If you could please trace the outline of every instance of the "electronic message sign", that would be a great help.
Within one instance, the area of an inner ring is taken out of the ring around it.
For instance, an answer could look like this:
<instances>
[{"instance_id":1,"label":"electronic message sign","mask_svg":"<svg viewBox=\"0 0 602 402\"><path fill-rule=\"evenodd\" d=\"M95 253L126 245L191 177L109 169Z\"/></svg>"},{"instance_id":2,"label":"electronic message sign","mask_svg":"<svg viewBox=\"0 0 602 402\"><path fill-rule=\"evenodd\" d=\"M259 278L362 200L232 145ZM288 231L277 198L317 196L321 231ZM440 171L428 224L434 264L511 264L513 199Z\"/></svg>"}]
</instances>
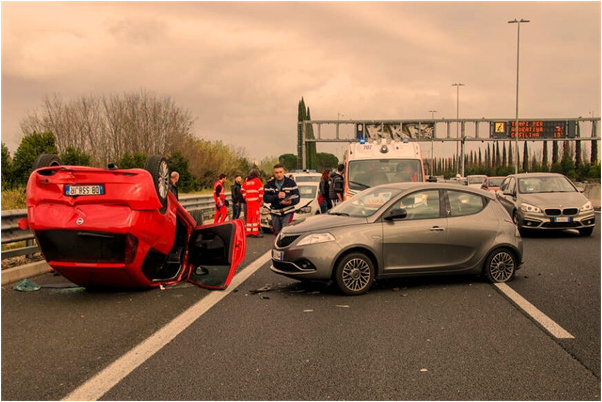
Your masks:
<instances>
[{"instance_id":1,"label":"electronic message sign","mask_svg":"<svg viewBox=\"0 0 602 402\"><path fill-rule=\"evenodd\" d=\"M434 123L410 122L366 123L356 123L356 137L375 140L383 138L391 139L399 141L404 138L419 139L429 139L433 138L434 132Z\"/></svg>"},{"instance_id":2,"label":"electronic message sign","mask_svg":"<svg viewBox=\"0 0 602 402\"><path fill-rule=\"evenodd\" d=\"M526 121L518 121L518 138L531 139L574 138L579 137L579 124L575 121L555 121L530 120ZM500 139L511 138L516 138L516 121L495 121L490 123L490 138Z\"/></svg>"}]
</instances>

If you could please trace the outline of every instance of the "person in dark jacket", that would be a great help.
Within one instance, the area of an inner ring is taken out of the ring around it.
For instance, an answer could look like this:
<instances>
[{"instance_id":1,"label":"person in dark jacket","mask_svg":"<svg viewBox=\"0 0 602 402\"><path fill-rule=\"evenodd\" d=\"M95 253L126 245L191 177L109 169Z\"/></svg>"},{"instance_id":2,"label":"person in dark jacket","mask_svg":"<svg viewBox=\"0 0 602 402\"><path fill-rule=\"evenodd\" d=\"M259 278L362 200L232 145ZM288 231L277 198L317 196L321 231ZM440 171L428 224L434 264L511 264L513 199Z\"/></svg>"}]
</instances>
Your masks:
<instances>
[{"instance_id":1,"label":"person in dark jacket","mask_svg":"<svg viewBox=\"0 0 602 402\"><path fill-rule=\"evenodd\" d=\"M237 219L240 217L242 206L242 204L244 201L241 191L242 176L236 174L234 184L231 188L231 195L233 207L233 214L232 219Z\"/></svg>"},{"instance_id":2,"label":"person in dark jacket","mask_svg":"<svg viewBox=\"0 0 602 402\"><path fill-rule=\"evenodd\" d=\"M179 200L178 189L177 187L177 183L179 179L179 174L177 171L173 171L170 176L170 182L169 191L173 193L176 199Z\"/></svg>"},{"instance_id":3,"label":"person in dark jacket","mask_svg":"<svg viewBox=\"0 0 602 402\"><path fill-rule=\"evenodd\" d=\"M294 206L299 203L300 199L299 192L296 182L292 179L285 176L284 167L280 164L276 164L273 169L274 177L267 182L264 187L264 202L269 204L270 212L272 220L272 226L274 235L278 235L282 228L289 225L291 215L295 208Z\"/></svg>"},{"instance_id":4,"label":"person in dark jacket","mask_svg":"<svg viewBox=\"0 0 602 402\"><path fill-rule=\"evenodd\" d=\"M330 196L333 206L336 205L344 200L344 178L343 173L345 168L345 164L338 164L337 171L331 174Z\"/></svg>"}]
</instances>

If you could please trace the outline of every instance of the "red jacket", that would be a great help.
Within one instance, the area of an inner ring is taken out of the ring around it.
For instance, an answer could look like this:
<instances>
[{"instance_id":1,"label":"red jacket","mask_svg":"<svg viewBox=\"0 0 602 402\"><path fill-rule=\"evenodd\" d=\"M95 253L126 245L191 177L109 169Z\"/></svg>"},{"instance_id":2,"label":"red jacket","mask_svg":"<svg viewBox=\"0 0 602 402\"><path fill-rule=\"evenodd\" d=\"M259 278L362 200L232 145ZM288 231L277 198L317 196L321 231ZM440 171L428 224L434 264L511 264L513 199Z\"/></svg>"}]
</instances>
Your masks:
<instances>
[{"instance_id":1,"label":"red jacket","mask_svg":"<svg viewBox=\"0 0 602 402\"><path fill-rule=\"evenodd\" d=\"M213 195L214 201L217 206L224 206L225 204L226 197L223 184L220 180L218 180L214 183L213 188Z\"/></svg>"},{"instance_id":2,"label":"red jacket","mask_svg":"<svg viewBox=\"0 0 602 402\"><path fill-rule=\"evenodd\" d=\"M249 179L245 180L241 186L241 190L243 197L247 203L262 202L263 198L264 191L263 184L260 178L256 177L257 178Z\"/></svg>"}]
</instances>

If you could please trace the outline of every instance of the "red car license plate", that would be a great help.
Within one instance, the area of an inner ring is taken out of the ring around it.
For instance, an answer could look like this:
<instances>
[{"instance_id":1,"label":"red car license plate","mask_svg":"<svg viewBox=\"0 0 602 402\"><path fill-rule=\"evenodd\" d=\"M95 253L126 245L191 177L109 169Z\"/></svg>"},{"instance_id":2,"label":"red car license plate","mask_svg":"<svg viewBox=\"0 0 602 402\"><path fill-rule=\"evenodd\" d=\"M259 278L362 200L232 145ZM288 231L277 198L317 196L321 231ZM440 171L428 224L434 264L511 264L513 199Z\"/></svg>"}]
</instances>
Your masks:
<instances>
[{"instance_id":1,"label":"red car license plate","mask_svg":"<svg viewBox=\"0 0 602 402\"><path fill-rule=\"evenodd\" d=\"M79 186L65 185L65 195L70 196L75 196L98 195L104 195L105 191L104 190L104 185L87 185Z\"/></svg>"}]
</instances>

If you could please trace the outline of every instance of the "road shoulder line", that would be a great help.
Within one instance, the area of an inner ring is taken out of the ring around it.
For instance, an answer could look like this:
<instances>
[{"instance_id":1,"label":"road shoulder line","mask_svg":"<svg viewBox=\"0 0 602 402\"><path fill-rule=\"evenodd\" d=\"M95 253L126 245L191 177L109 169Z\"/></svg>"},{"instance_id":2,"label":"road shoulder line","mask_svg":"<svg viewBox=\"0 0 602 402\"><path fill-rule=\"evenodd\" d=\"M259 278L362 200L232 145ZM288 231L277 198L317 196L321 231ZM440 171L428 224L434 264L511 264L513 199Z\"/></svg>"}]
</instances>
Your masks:
<instances>
[{"instance_id":1,"label":"road shoulder line","mask_svg":"<svg viewBox=\"0 0 602 402\"><path fill-rule=\"evenodd\" d=\"M537 322L547 331L556 338L563 339L574 339L574 337L533 305L506 284L504 283L494 283L495 287L518 306L523 311Z\"/></svg>"},{"instance_id":2,"label":"road shoulder line","mask_svg":"<svg viewBox=\"0 0 602 402\"><path fill-rule=\"evenodd\" d=\"M227 289L220 291L213 291L171 321L162 328L101 371L62 399L64 401L94 401L100 398L120 381L171 341L201 316L245 281L271 258L271 250L255 260L239 273L235 275L230 285Z\"/></svg>"}]
</instances>

